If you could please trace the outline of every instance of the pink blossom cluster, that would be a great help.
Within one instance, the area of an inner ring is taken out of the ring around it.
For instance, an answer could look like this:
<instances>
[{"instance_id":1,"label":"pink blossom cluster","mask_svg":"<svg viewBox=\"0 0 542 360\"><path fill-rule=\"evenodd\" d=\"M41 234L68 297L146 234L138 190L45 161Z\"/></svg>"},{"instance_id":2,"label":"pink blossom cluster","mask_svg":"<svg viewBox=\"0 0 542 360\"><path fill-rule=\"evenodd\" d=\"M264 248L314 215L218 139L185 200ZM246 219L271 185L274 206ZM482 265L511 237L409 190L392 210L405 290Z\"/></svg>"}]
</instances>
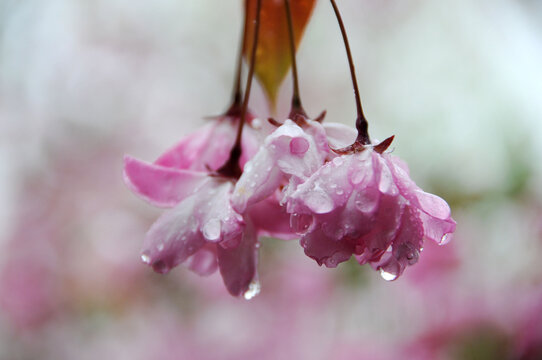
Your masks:
<instances>
[{"instance_id":1,"label":"pink blossom cluster","mask_svg":"<svg viewBox=\"0 0 542 360\"><path fill-rule=\"evenodd\" d=\"M273 131L258 129L250 123L246 125L241 142L242 152L239 164L243 170L239 177L223 176L218 170L226 163L235 140L239 117L224 116L184 139L152 164L126 156L123 178L132 191L153 205L168 208L149 230L144 241L142 259L157 272L165 273L182 262L198 274L207 275L219 269L227 289L232 295L250 298L259 292L257 269L257 252L261 235L287 240L299 238L306 255L331 268L354 256L360 264L370 263L387 280L395 280L408 266L417 263L425 238L442 244L449 241L455 227L448 204L440 197L422 191L410 178L407 165L397 157L385 152L392 139L379 144L352 146L343 152L331 150L352 144L357 131L344 125L306 120L287 120Z\"/></svg>"}]
</instances>

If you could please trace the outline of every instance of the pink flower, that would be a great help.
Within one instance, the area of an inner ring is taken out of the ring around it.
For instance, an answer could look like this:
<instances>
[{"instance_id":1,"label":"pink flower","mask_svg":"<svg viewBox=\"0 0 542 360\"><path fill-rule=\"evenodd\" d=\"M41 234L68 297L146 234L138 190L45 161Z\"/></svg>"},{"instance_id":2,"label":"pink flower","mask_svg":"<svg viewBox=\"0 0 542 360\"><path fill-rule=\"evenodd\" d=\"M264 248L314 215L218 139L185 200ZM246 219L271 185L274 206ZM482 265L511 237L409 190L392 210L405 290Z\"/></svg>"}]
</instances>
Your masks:
<instances>
[{"instance_id":1,"label":"pink flower","mask_svg":"<svg viewBox=\"0 0 542 360\"><path fill-rule=\"evenodd\" d=\"M355 255L360 264L369 263L380 271L385 280L395 280L407 266L416 263L423 246L424 239L429 239L441 244L447 243L455 229L455 221L451 218L449 205L437 196L424 192L410 179L407 165L400 159L389 154L381 154L370 147L365 147L364 150L342 155L325 164L291 194L287 198L287 211L292 214L292 222L298 224L296 230L302 235L301 242L306 254L320 263L331 268Z\"/></svg>"},{"instance_id":2,"label":"pink flower","mask_svg":"<svg viewBox=\"0 0 542 360\"><path fill-rule=\"evenodd\" d=\"M243 212L246 208L263 200L274 194L279 187L289 185L286 189L292 189L309 178L318 168L322 166L329 152L325 131L319 123L311 121L307 123L306 131L289 119L286 122L266 138L264 143L256 154L246 165L242 175L236 185L232 199L233 207L238 211Z\"/></svg>"},{"instance_id":3,"label":"pink flower","mask_svg":"<svg viewBox=\"0 0 542 360\"><path fill-rule=\"evenodd\" d=\"M125 157L124 179L130 189L153 205L169 208L152 226L145 239L141 259L159 273L165 273L179 264L187 262L190 269L202 275L209 275L219 268L228 291L235 296L242 294L249 296L257 290L256 264L257 260L258 235L278 236L287 231L288 218L286 213L280 209L276 201L268 198L246 213L236 212L230 204L230 197L235 183L234 179L223 177L203 169L216 170L227 161L236 133L235 122L222 118L198 132L183 139L180 143L164 154L154 163L148 163L129 157ZM257 141L253 130L247 127L242 140L243 153L241 165L253 154Z\"/></svg>"}]
</instances>

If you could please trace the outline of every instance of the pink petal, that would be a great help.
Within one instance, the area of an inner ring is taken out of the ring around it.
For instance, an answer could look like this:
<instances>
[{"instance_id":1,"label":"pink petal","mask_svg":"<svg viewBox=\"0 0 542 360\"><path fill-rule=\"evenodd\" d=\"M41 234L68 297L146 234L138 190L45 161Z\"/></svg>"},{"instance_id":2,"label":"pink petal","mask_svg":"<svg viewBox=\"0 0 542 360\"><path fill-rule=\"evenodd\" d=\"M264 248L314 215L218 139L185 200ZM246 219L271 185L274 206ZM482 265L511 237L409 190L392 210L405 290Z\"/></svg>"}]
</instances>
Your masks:
<instances>
[{"instance_id":1,"label":"pink petal","mask_svg":"<svg viewBox=\"0 0 542 360\"><path fill-rule=\"evenodd\" d=\"M321 154L313 138L304 132L302 128L288 119L284 124L267 137L264 144L249 162L245 165L243 173L236 185L232 198L232 203L237 212L244 212L247 207L262 200L275 192L284 181L284 177L289 176L302 179L306 179L322 165L325 155Z\"/></svg>"},{"instance_id":2,"label":"pink petal","mask_svg":"<svg viewBox=\"0 0 542 360\"><path fill-rule=\"evenodd\" d=\"M205 245L205 239L194 224L195 221L192 215L195 199L191 197L179 204L176 208L166 211L152 226L148 232L144 241L142 253L142 260L149 265L151 265L156 272L162 273L166 273L172 268L183 262L190 256L194 254Z\"/></svg>"},{"instance_id":3,"label":"pink petal","mask_svg":"<svg viewBox=\"0 0 542 360\"><path fill-rule=\"evenodd\" d=\"M284 240L290 240L298 237L292 230L290 227L290 215L286 212L284 207L280 205L273 195L270 197L257 203L250 207L248 214L254 225L258 231L258 235L272 237Z\"/></svg>"},{"instance_id":4,"label":"pink petal","mask_svg":"<svg viewBox=\"0 0 542 360\"><path fill-rule=\"evenodd\" d=\"M234 296L240 296L248 291L250 283L254 280L256 273L257 251L257 238L255 230L252 224L248 223L242 235L239 235L239 245L234 248L224 248L221 246L217 246L218 264L225 285L229 293Z\"/></svg>"},{"instance_id":5,"label":"pink petal","mask_svg":"<svg viewBox=\"0 0 542 360\"><path fill-rule=\"evenodd\" d=\"M216 251L216 248L208 244L207 246L203 247L192 256L188 260L190 270L202 276L207 276L213 274L217 270L218 266Z\"/></svg>"},{"instance_id":6,"label":"pink petal","mask_svg":"<svg viewBox=\"0 0 542 360\"><path fill-rule=\"evenodd\" d=\"M124 157L124 180L126 185L137 195L154 205L161 207L172 207L191 194L204 179L207 175L202 172L198 172L187 170L179 170L160 166L144 162L128 156Z\"/></svg>"},{"instance_id":7,"label":"pink petal","mask_svg":"<svg viewBox=\"0 0 542 360\"><path fill-rule=\"evenodd\" d=\"M392 242L391 251L386 253L379 261L372 264L376 269L381 270L383 277L387 280L394 280L401 275L407 266L415 264L418 260L420 251L422 250L424 232L422 223L418 216L418 212L415 208L408 206L402 214L400 226L396 235Z\"/></svg>"},{"instance_id":8,"label":"pink petal","mask_svg":"<svg viewBox=\"0 0 542 360\"><path fill-rule=\"evenodd\" d=\"M184 137L175 145L162 154L155 162L155 164L170 168L205 170L205 161L198 161L201 157L200 155L206 146L208 146L217 127L226 120L219 120L215 120L197 131Z\"/></svg>"},{"instance_id":9,"label":"pink petal","mask_svg":"<svg viewBox=\"0 0 542 360\"><path fill-rule=\"evenodd\" d=\"M244 167L243 173L236 184L231 199L233 208L240 213L245 212L247 207L264 199L272 195L279 187L283 181L283 176L280 171L275 165L275 160L269 152L263 147Z\"/></svg>"},{"instance_id":10,"label":"pink petal","mask_svg":"<svg viewBox=\"0 0 542 360\"><path fill-rule=\"evenodd\" d=\"M188 169L200 171L215 170L221 167L227 160L236 137L238 122L238 118L224 117L212 121L201 129L184 137L181 141L161 155L155 162L156 165L173 168L182 169ZM247 126L243 132L242 143L243 150L240 161L242 167L254 154L259 146L259 139L256 131L250 127Z\"/></svg>"},{"instance_id":11,"label":"pink petal","mask_svg":"<svg viewBox=\"0 0 542 360\"><path fill-rule=\"evenodd\" d=\"M322 125L325 130L330 147L337 149L343 148L353 144L357 136L357 131L352 127L343 124L337 123L323 123Z\"/></svg>"},{"instance_id":12,"label":"pink petal","mask_svg":"<svg viewBox=\"0 0 542 360\"><path fill-rule=\"evenodd\" d=\"M315 260L320 265L324 264L327 267L335 268L340 263L348 260L354 252L355 247L354 244L346 239L342 239L339 241L325 234L321 229L317 229L303 236L300 242L304 250L305 254Z\"/></svg>"}]
</instances>

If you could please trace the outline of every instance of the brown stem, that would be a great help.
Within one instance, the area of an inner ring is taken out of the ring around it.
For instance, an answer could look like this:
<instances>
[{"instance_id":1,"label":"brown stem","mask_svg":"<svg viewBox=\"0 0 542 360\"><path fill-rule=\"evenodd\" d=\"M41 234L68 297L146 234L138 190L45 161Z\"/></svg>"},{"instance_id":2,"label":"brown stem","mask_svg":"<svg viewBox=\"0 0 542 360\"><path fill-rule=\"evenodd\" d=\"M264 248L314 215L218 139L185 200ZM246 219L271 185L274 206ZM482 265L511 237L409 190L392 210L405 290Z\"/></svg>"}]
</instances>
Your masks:
<instances>
[{"instance_id":1,"label":"brown stem","mask_svg":"<svg viewBox=\"0 0 542 360\"><path fill-rule=\"evenodd\" d=\"M368 123L364 115L361 102L355 71L355 69L348 39L343 21L337 6L334 0L330 0L332 5L339 24L344 42L350 69L351 76L353 85L357 111L356 127L358 134L356 141L360 142L364 145L370 144L370 140L368 132Z\"/></svg>"},{"instance_id":2,"label":"brown stem","mask_svg":"<svg viewBox=\"0 0 542 360\"><path fill-rule=\"evenodd\" d=\"M242 151L241 142L242 134L246 118L252 83L256 61L256 52L258 43L260 22L261 4L262 0L257 0L256 13L256 17L254 23L254 37L251 50L250 64L245 91L243 103L241 108L239 125L235 142L230 153L230 156L228 160L218 171L221 175L238 178L242 172L239 165L239 161Z\"/></svg>"},{"instance_id":3,"label":"brown stem","mask_svg":"<svg viewBox=\"0 0 542 360\"><path fill-rule=\"evenodd\" d=\"M238 53L237 59L235 80L233 89L232 94L232 102L225 114L227 116L239 116L241 111L242 103L241 78L242 73L243 53L245 44L244 42L248 24L247 23L247 16L245 12L244 25L240 47Z\"/></svg>"},{"instance_id":4,"label":"brown stem","mask_svg":"<svg viewBox=\"0 0 542 360\"><path fill-rule=\"evenodd\" d=\"M307 117L302 105L299 88L297 66L296 59L296 55L295 40L293 23L291 9L289 0L284 0L288 29L290 50L292 67L293 93L292 97L290 118L294 115L298 114Z\"/></svg>"}]
</instances>

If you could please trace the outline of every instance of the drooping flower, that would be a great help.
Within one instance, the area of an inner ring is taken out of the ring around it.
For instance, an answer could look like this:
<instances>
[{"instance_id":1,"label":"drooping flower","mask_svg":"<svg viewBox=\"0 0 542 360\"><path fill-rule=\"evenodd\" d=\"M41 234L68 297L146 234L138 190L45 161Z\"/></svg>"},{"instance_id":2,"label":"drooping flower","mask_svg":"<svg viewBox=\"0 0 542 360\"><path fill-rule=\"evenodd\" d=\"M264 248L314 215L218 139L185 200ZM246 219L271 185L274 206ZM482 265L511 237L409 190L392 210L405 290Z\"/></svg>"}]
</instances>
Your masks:
<instances>
[{"instance_id":1,"label":"drooping flower","mask_svg":"<svg viewBox=\"0 0 542 360\"><path fill-rule=\"evenodd\" d=\"M249 292L258 286L250 284L257 280L256 270L258 235L281 236L282 232L288 232L288 218L273 199L267 199L249 212L241 213L234 210L230 204L230 197L236 180L221 176L215 172L226 160L235 138L235 123L225 119L218 119L218 123L207 127L193 135L188 136L152 164L125 156L124 181L134 193L156 206L170 208L153 224L145 239L142 252L142 260L161 274L186 261L193 271L203 275L209 275L219 268L228 291L235 296ZM254 152L253 144L257 142L255 133L247 128L242 139L243 155L240 160L241 164ZM271 221L266 221L270 213L272 217Z\"/></svg>"},{"instance_id":2,"label":"drooping flower","mask_svg":"<svg viewBox=\"0 0 542 360\"><path fill-rule=\"evenodd\" d=\"M355 255L360 264L369 263L381 272L384 278L392 280L401 274L407 266L416 263L425 238L441 244L447 242L455 229L455 223L450 214L450 209L446 202L437 196L424 192L410 179L407 165L397 157L383 152L389 145L391 138L377 146L364 146L357 143L341 156L329 150L330 145L343 146L355 139L355 130L334 124L324 127L318 123L310 122L303 128L288 120L266 139L263 146L249 163L235 188L232 203L235 210L242 211L273 193L279 186L284 185L282 203L291 216L290 223L294 231L301 235L301 243L307 255L331 268Z\"/></svg>"},{"instance_id":3,"label":"drooping flower","mask_svg":"<svg viewBox=\"0 0 542 360\"><path fill-rule=\"evenodd\" d=\"M266 138L256 154L246 165L242 175L236 185L232 199L233 207L238 211L243 211L250 206L274 194L279 188L283 188L283 194L275 196L286 198L288 193L293 192L297 186L305 181L327 161L337 156L330 150L330 146L344 146L352 141L355 137L355 130L342 124L332 123L321 124L316 121L304 119L302 123L298 124L291 120L287 120Z\"/></svg>"},{"instance_id":4,"label":"drooping flower","mask_svg":"<svg viewBox=\"0 0 542 360\"><path fill-rule=\"evenodd\" d=\"M310 130L306 132L298 125L290 120L286 120L284 124L267 137L261 147L251 160L246 165L242 175L236 185L232 200L232 204L236 210L242 212L252 205L274 194L281 186L285 186L290 183L289 189L309 178L324 162L329 150L324 130L319 123L313 122L307 124ZM307 132L311 131L312 135Z\"/></svg>"},{"instance_id":5,"label":"drooping flower","mask_svg":"<svg viewBox=\"0 0 542 360\"><path fill-rule=\"evenodd\" d=\"M366 146L361 149L335 158L324 165L294 191L287 199L287 211L303 222L301 242L306 254L320 263L331 268L355 255L360 264L370 263L374 268L378 269L386 280L395 280L407 266L416 263L423 246L424 239L433 240L440 244L448 243L455 228L455 221L451 218L450 209L447 203L438 196L424 192L410 179L407 165L397 157L386 153L381 153L378 147Z\"/></svg>"}]
</instances>

